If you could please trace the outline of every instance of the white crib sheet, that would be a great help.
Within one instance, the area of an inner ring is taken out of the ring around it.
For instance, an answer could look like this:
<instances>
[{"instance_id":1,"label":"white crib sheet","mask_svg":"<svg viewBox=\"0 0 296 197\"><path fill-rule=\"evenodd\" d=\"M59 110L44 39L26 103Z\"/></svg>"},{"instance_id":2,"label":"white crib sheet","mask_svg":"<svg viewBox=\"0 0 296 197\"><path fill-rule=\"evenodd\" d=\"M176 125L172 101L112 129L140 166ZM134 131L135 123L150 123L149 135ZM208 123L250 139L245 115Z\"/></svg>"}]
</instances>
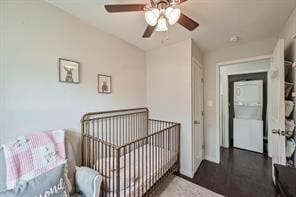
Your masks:
<instances>
[{"instance_id":1,"label":"white crib sheet","mask_svg":"<svg viewBox=\"0 0 296 197\"><path fill-rule=\"evenodd\" d=\"M120 161L120 196L139 196L145 193L149 189L150 185L152 185L173 165L177 160L177 152L173 151L157 146L149 144L147 144L135 149L126 155L121 156ZM107 178L104 185L107 185L109 191L108 196L113 196L113 194L116 190L116 170L113 169L109 172L110 184ZM112 177L114 173L114 180L115 184L113 187L112 181ZM124 186L124 177L126 177L126 183ZM108 159L108 161L113 163L112 159ZM125 167L126 170L124 170L124 165Z\"/></svg>"}]
</instances>

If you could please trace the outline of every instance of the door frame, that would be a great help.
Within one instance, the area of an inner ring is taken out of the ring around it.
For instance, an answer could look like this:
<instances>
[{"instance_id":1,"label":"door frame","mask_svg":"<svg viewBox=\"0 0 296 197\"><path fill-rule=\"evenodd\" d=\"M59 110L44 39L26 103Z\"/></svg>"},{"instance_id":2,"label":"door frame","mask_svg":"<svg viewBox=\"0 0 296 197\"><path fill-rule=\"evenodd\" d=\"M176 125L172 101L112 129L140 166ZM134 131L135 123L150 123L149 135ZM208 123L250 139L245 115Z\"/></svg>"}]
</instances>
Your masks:
<instances>
[{"instance_id":1,"label":"door frame","mask_svg":"<svg viewBox=\"0 0 296 197\"><path fill-rule=\"evenodd\" d=\"M227 148L229 147L229 121L229 108L224 106L221 106L220 104L220 110L222 109L222 111L220 111L220 120L221 125L220 134L220 146ZM226 88L226 91L222 93L220 92L220 98L219 105L220 103L222 98L225 103L229 103L229 77L235 75L252 74L259 73L263 73L263 72L267 74L269 70L269 69L262 68L254 69L256 68L253 69L240 71L234 72L229 72L224 75L226 77L224 86L222 85L224 87ZM230 64L229 66L236 65L234 64ZM221 94L223 94L223 98L221 95ZM248 63L253 61L251 61L247 62ZM267 60L269 59L265 59L263 60ZM220 66L220 70L221 72L221 68ZM220 76L221 78L221 74L220 72ZM261 60L256 60L259 61ZM220 85L221 86L221 82Z\"/></svg>"},{"instance_id":2,"label":"door frame","mask_svg":"<svg viewBox=\"0 0 296 197\"><path fill-rule=\"evenodd\" d=\"M195 143L194 132L193 124L194 120L193 121L194 116L194 112L192 108L192 122L191 127L192 133L191 131L192 139L192 169L194 174L197 170L199 166L198 163L196 166L195 163L194 152L193 148L194 149L193 143ZM199 67L201 68L202 72L202 81L204 78L204 70L203 66L196 58L192 57L191 67L191 71L192 69L193 64L195 64ZM204 132L204 116L202 116L203 134L203 142L202 149L203 153L202 156L202 160L203 160L205 156L204 143L205 145ZM202 112L204 112L204 95L202 98ZM193 77L192 78L191 87L191 91L192 91L194 87L193 86ZM203 96L204 94L204 83L202 83L203 89L202 87ZM192 98L192 107L194 102ZM193 76L193 72L192 71L192 76ZM193 94L192 97L193 99Z\"/></svg>"},{"instance_id":3,"label":"door frame","mask_svg":"<svg viewBox=\"0 0 296 197\"><path fill-rule=\"evenodd\" d=\"M216 64L216 102L215 100L216 106L216 142L215 146L216 144L215 150L216 148L216 157L213 161L213 162L220 163L220 146L223 144L220 144L222 135L222 125L220 119L221 112L220 109L220 68L224 66L227 66L235 64L245 63L255 61L270 59L271 57L271 55L261 55L263 56L258 56L247 58L237 59L237 60L221 62Z\"/></svg>"}]
</instances>

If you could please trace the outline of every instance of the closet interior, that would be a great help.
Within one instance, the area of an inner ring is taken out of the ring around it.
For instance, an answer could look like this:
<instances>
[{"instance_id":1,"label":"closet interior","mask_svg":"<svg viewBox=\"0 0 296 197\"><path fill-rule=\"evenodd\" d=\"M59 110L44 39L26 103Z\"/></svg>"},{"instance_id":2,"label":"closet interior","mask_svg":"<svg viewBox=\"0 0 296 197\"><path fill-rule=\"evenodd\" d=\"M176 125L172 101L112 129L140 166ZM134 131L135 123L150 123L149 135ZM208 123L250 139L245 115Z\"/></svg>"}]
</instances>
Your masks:
<instances>
[{"instance_id":1,"label":"closet interior","mask_svg":"<svg viewBox=\"0 0 296 197\"><path fill-rule=\"evenodd\" d=\"M286 139L286 153L287 165L292 167L296 167L296 156L295 152L296 144L295 121L296 116L294 108L295 108L296 95L295 82L296 84L295 77L295 68L296 64L290 61L285 61L285 127L286 133L285 131Z\"/></svg>"}]
</instances>

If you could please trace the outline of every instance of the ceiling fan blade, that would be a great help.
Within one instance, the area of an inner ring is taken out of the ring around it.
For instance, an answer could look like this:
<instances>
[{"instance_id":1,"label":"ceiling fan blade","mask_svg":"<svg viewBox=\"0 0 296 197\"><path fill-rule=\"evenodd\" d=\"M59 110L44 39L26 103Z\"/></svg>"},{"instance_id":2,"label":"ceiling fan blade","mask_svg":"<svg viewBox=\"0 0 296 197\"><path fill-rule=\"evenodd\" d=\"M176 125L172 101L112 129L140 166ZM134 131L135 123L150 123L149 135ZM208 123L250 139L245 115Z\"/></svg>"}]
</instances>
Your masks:
<instances>
[{"instance_id":1,"label":"ceiling fan blade","mask_svg":"<svg viewBox=\"0 0 296 197\"><path fill-rule=\"evenodd\" d=\"M157 26L152 26L148 25L143 35L143 38L147 38L151 37L151 36L153 32L156 27Z\"/></svg>"},{"instance_id":2,"label":"ceiling fan blade","mask_svg":"<svg viewBox=\"0 0 296 197\"><path fill-rule=\"evenodd\" d=\"M199 24L184 14L181 14L180 19L178 21L179 24L191 31L192 31L199 26Z\"/></svg>"},{"instance_id":3,"label":"ceiling fan blade","mask_svg":"<svg viewBox=\"0 0 296 197\"><path fill-rule=\"evenodd\" d=\"M140 11L144 11L147 4L114 4L112 5L105 5L105 9L110 13L119 12L129 12Z\"/></svg>"}]
</instances>

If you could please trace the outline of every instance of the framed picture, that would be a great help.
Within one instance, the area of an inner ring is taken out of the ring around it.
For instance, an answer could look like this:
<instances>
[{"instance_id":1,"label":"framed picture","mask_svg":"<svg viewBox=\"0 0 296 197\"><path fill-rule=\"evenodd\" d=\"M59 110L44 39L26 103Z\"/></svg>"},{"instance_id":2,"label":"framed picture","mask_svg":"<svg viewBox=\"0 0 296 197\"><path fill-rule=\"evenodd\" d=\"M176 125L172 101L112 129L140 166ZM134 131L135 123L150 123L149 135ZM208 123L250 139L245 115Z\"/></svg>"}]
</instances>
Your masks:
<instances>
[{"instance_id":1,"label":"framed picture","mask_svg":"<svg viewBox=\"0 0 296 197\"><path fill-rule=\"evenodd\" d=\"M112 80L111 76L106 75L98 74L98 92L100 93L104 93L108 94L112 93Z\"/></svg>"},{"instance_id":2,"label":"framed picture","mask_svg":"<svg viewBox=\"0 0 296 197\"><path fill-rule=\"evenodd\" d=\"M59 58L59 80L60 82L73 83L77 84L80 83L80 63L75 61L65 59L61 58Z\"/></svg>"}]
</instances>

